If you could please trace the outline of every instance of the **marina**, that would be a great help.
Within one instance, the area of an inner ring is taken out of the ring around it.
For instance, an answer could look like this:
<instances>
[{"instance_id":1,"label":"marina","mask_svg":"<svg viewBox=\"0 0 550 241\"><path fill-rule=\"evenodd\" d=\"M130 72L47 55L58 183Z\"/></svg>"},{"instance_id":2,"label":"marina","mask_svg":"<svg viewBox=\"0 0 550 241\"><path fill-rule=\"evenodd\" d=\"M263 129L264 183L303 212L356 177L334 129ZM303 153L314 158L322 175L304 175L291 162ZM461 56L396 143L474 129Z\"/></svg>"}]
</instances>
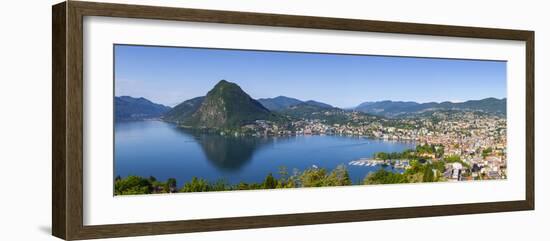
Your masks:
<instances>
[{"instance_id":1,"label":"marina","mask_svg":"<svg viewBox=\"0 0 550 241\"><path fill-rule=\"evenodd\" d=\"M374 167L379 165L386 166L391 166L392 168L405 169L409 167L410 167L409 162L408 160L382 160L367 158L361 158L359 159L348 162L348 165L353 166L357 166Z\"/></svg>"}]
</instances>

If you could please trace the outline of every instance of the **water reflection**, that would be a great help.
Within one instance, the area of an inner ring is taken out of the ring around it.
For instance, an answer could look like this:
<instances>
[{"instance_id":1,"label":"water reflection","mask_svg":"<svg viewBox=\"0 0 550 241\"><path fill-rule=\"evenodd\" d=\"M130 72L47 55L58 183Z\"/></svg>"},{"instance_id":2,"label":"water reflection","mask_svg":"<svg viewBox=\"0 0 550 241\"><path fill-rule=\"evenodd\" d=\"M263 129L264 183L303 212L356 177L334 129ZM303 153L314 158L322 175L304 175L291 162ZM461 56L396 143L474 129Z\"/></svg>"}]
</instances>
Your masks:
<instances>
[{"instance_id":1,"label":"water reflection","mask_svg":"<svg viewBox=\"0 0 550 241\"><path fill-rule=\"evenodd\" d=\"M376 151L395 152L414 147L412 143L391 142L373 139L336 136L301 136L258 138L246 137L232 137L193 132L179 128L173 124L157 121L115 123L115 174L124 177L130 175L135 175L147 177L154 176L159 180L165 180L172 177L184 181L188 181L193 177L198 177L213 181L223 179L234 184L241 182L261 182L269 172L276 173L282 165L290 170L294 168L301 170L315 166L332 169L341 164L347 164L351 161L364 157L372 157ZM355 181L360 182L368 172L374 171L380 167L355 166L348 165L350 177Z\"/></svg>"},{"instance_id":2,"label":"water reflection","mask_svg":"<svg viewBox=\"0 0 550 241\"><path fill-rule=\"evenodd\" d=\"M204 154L211 164L212 164L218 168L227 171L238 170L249 162L253 157L255 152L256 152L264 146L273 142L273 138L247 137L221 136L222 135L202 133L189 130L177 128L180 130L179 131L187 135L191 135L200 145Z\"/></svg>"}]
</instances>

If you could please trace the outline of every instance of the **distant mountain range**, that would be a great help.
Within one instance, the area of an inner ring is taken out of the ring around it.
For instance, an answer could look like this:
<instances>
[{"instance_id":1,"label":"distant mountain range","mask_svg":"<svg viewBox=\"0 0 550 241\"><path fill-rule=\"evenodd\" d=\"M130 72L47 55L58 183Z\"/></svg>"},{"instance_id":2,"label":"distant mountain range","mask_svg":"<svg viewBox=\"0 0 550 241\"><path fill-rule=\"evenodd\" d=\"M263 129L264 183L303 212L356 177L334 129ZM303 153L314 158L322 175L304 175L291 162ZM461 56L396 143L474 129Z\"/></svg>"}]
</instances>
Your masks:
<instances>
[{"instance_id":1,"label":"distant mountain range","mask_svg":"<svg viewBox=\"0 0 550 241\"><path fill-rule=\"evenodd\" d=\"M315 118L335 121L345 117L346 112L355 111L364 113L368 115L376 115L390 117L405 115L424 113L431 111L448 110L457 110L480 111L491 114L506 115L506 99L487 98L480 100L472 100L458 103L448 102L433 102L425 103L394 101L365 102L354 108L344 110L325 103L312 100L304 101L295 98L280 96L273 98L264 98L256 100L252 98L236 84L222 79L204 96L196 97L185 101L172 108L159 104L154 103L144 98L136 98L127 96L115 97L115 116L117 120L136 120L152 118L161 118L166 121L176 123L185 126L201 128L235 128L259 120L281 121L288 120L288 118L311 119Z\"/></svg>"},{"instance_id":2,"label":"distant mountain range","mask_svg":"<svg viewBox=\"0 0 550 241\"><path fill-rule=\"evenodd\" d=\"M144 98L136 98L128 96L121 96L119 97L115 97L114 101L115 115L115 120L137 120L155 118L159 118L172 108L159 104L154 103Z\"/></svg>"},{"instance_id":3,"label":"distant mountain range","mask_svg":"<svg viewBox=\"0 0 550 241\"><path fill-rule=\"evenodd\" d=\"M470 100L468 101L455 103L451 102L443 102L439 103L435 102L421 103L414 102L392 101L365 102L352 109L365 113L380 115L391 117L407 114L418 113L427 111L442 110L458 110L481 111L494 114L505 115L506 113L506 99L487 98L480 100Z\"/></svg>"},{"instance_id":4,"label":"distant mountain range","mask_svg":"<svg viewBox=\"0 0 550 241\"><path fill-rule=\"evenodd\" d=\"M324 109L338 109L327 104L313 100L303 101L293 98L282 96L271 98L265 98L256 100L252 98L236 84L225 80L221 80L208 92L206 96L198 97L185 101L173 108L164 115L163 119L167 121L177 123L184 126L204 128L214 128L223 129L239 127L246 124L252 123L257 120L262 120L279 121L284 120L288 117L303 118L311 117Z\"/></svg>"},{"instance_id":5,"label":"distant mountain range","mask_svg":"<svg viewBox=\"0 0 550 241\"><path fill-rule=\"evenodd\" d=\"M271 98L261 98L257 100L263 105L263 106L272 111L277 111L285 109L291 106L297 105L298 104L303 103L303 101L293 98L282 96L277 96L279 97Z\"/></svg>"},{"instance_id":6,"label":"distant mountain range","mask_svg":"<svg viewBox=\"0 0 550 241\"><path fill-rule=\"evenodd\" d=\"M277 96L279 97L271 98L262 98L257 100L263 105L263 106L272 111L281 111L290 107L293 106L304 103L309 105L316 106L324 108L334 108L331 105L324 103L312 100L304 101L297 99L284 96Z\"/></svg>"}]
</instances>

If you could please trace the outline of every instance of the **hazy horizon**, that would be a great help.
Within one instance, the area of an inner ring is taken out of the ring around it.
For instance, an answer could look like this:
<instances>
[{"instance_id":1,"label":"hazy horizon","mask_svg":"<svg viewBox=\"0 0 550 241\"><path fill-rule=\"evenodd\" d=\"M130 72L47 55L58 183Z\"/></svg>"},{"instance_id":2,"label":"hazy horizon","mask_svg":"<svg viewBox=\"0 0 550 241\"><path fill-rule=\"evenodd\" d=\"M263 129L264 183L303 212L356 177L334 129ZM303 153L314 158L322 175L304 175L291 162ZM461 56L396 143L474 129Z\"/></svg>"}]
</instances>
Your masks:
<instances>
[{"instance_id":1,"label":"hazy horizon","mask_svg":"<svg viewBox=\"0 0 550 241\"><path fill-rule=\"evenodd\" d=\"M328 103L316 100L312 101L316 101L331 105L335 107L346 109L347 108L352 108L356 107L361 104L369 102L382 102L386 101L399 102L415 102L419 104L431 103L429 102L421 102L402 100L382 100L366 101L358 103L356 105L344 107L336 106L330 103ZM173 107L183 102L197 97L201 97L206 95L206 92L205 95L192 97L193 98L186 99L171 105L156 102L150 99L146 98L142 96L118 95L115 95L115 97L123 97L125 96L135 98L144 98L157 104L161 104L166 106ZM467 101L473 101L486 99L490 98L501 99L505 99L506 97L499 98L495 97L485 97L485 98L460 101L432 101L430 102L440 103L444 102L461 103ZM274 97L266 97L254 98L255 100L262 99L270 99L278 97L285 97L290 98L297 99L304 102L307 101L311 101L292 97L288 96L276 96Z\"/></svg>"},{"instance_id":2,"label":"hazy horizon","mask_svg":"<svg viewBox=\"0 0 550 241\"><path fill-rule=\"evenodd\" d=\"M471 60L355 55L239 50L121 45L115 45L115 96L123 96L142 97L156 103L172 107L188 99L205 95L218 82L223 79L237 84L254 99L284 96L304 101L314 100L342 108L354 107L365 102L390 101L411 101L420 103L449 101L454 103L489 98L506 99L506 61Z\"/></svg>"}]
</instances>

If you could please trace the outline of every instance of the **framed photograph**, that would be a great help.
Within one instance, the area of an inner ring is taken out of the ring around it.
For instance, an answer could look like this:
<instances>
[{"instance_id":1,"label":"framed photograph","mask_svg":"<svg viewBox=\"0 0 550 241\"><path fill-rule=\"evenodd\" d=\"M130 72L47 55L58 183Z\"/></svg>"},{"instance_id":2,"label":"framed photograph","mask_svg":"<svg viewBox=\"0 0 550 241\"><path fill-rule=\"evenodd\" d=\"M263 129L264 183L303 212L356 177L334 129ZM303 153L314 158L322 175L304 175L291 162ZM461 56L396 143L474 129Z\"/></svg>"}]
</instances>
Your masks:
<instances>
[{"instance_id":1,"label":"framed photograph","mask_svg":"<svg viewBox=\"0 0 550 241\"><path fill-rule=\"evenodd\" d=\"M317 17L68 1L53 6L53 136L52 225L53 235L68 240L330 223L527 210L534 210L534 32L530 31Z\"/></svg>"}]
</instances>

